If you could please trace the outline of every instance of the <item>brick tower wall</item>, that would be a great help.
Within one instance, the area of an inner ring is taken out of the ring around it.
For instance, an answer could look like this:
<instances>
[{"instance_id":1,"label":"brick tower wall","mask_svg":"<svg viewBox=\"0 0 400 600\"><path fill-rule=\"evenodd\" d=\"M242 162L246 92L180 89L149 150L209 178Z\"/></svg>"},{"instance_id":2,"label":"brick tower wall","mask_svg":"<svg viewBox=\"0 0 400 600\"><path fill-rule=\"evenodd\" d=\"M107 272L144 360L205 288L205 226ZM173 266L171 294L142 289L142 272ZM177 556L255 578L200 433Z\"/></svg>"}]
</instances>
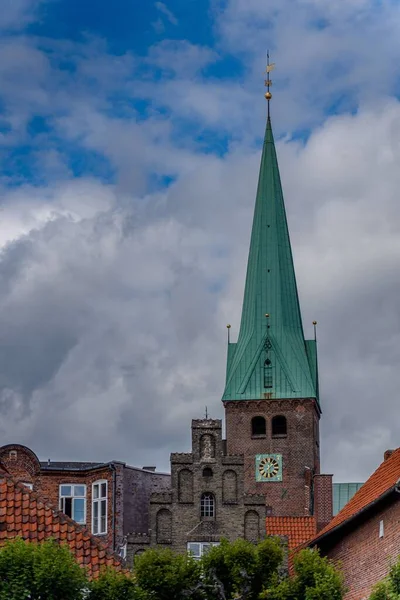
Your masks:
<instances>
[{"instance_id":1,"label":"brick tower wall","mask_svg":"<svg viewBox=\"0 0 400 600\"><path fill-rule=\"evenodd\" d=\"M319 411L314 399L288 399L286 400L237 401L225 402L227 454L243 454L245 459L245 492L265 495L267 506L272 508L270 514L278 516L304 516L312 513L312 493L311 484L312 474L319 474L320 466L319 439ZM255 458L257 454L281 454L283 461L283 478L281 482L257 482L255 478ZM285 416L287 421L287 435L272 437L271 428L272 418L278 415ZM266 420L267 430L265 436L252 437L251 423L254 416L263 416Z\"/></svg>"}]
</instances>

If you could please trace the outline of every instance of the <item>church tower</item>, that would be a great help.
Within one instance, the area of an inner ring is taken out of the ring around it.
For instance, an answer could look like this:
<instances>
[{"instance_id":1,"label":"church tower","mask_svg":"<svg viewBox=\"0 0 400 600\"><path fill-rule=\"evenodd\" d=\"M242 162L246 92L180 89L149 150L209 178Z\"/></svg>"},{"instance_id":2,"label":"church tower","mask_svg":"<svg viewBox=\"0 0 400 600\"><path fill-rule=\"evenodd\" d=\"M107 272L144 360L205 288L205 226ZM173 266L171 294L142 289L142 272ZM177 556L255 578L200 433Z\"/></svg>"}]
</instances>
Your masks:
<instances>
[{"instance_id":1,"label":"church tower","mask_svg":"<svg viewBox=\"0 0 400 600\"><path fill-rule=\"evenodd\" d=\"M265 495L268 513L277 516L304 516L313 514L313 482L320 472L319 430L320 408L319 402L316 339L306 340L304 335L284 201L269 111L270 94L268 89L266 96L268 103L268 116L263 146L248 262L240 329L237 342L228 342L226 382L223 398L226 422L227 454L243 454L245 459L245 492Z\"/></svg>"}]
</instances>

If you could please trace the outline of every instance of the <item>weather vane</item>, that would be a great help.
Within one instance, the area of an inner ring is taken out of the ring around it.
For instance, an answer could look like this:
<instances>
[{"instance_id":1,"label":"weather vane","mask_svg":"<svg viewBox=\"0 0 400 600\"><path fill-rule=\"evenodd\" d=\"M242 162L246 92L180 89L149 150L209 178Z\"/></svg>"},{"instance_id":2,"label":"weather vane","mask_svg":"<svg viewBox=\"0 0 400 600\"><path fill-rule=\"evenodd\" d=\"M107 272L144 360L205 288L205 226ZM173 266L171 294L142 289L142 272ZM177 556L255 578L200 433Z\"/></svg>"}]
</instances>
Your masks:
<instances>
[{"instance_id":1,"label":"weather vane","mask_svg":"<svg viewBox=\"0 0 400 600\"><path fill-rule=\"evenodd\" d=\"M268 102L268 119L270 116L270 101L272 97L272 95L270 91L270 87L272 86L272 82L270 78L270 73L275 67L275 63L270 63L269 58L269 51L267 51L267 63L266 70L267 78L265 81L265 85L267 88L267 92L265 93L265 97Z\"/></svg>"}]
</instances>

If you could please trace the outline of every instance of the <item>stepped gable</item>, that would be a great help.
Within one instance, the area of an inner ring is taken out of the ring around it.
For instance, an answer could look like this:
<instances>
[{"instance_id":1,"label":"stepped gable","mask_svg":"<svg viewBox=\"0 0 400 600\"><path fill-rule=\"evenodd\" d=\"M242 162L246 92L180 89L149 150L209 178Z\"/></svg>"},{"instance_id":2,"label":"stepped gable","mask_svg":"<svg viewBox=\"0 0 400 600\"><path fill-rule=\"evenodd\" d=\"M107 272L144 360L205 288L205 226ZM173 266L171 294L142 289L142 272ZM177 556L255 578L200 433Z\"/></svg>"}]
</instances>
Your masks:
<instances>
[{"instance_id":1,"label":"stepped gable","mask_svg":"<svg viewBox=\"0 0 400 600\"><path fill-rule=\"evenodd\" d=\"M40 542L50 538L54 539L60 543L66 543L69 547L77 562L87 571L89 578L97 578L102 567L112 567L118 571L126 571L124 561L118 556L108 550L106 546L95 537L91 535L85 527L81 526L45 501L37 494L5 473L0 471L0 545L6 541L19 537L28 541Z\"/></svg>"}]
</instances>

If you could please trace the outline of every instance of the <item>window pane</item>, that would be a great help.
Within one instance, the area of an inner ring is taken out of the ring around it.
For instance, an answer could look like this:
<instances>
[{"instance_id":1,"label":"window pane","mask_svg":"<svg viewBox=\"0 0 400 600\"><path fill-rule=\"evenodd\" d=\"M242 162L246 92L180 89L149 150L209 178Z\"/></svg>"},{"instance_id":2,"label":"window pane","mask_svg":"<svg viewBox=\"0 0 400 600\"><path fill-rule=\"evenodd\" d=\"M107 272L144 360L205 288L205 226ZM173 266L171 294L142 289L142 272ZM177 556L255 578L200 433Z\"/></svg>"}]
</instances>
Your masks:
<instances>
[{"instance_id":1,"label":"window pane","mask_svg":"<svg viewBox=\"0 0 400 600\"><path fill-rule=\"evenodd\" d=\"M99 533L98 530L98 520L99 519L95 518L93 520L93 534L97 534Z\"/></svg>"},{"instance_id":2,"label":"window pane","mask_svg":"<svg viewBox=\"0 0 400 600\"><path fill-rule=\"evenodd\" d=\"M100 533L105 533L106 531L106 519L105 517L101 517L101 528Z\"/></svg>"},{"instance_id":3,"label":"window pane","mask_svg":"<svg viewBox=\"0 0 400 600\"><path fill-rule=\"evenodd\" d=\"M85 486L80 485L76 485L75 487L74 485L74 496L77 497L85 497L86 495L85 490Z\"/></svg>"},{"instance_id":4,"label":"window pane","mask_svg":"<svg viewBox=\"0 0 400 600\"><path fill-rule=\"evenodd\" d=\"M188 543L188 551L192 553L194 557L200 557L200 544L198 543Z\"/></svg>"},{"instance_id":5,"label":"window pane","mask_svg":"<svg viewBox=\"0 0 400 600\"><path fill-rule=\"evenodd\" d=\"M85 502L83 498L75 498L74 501L74 514L72 518L79 523L85 523Z\"/></svg>"},{"instance_id":6,"label":"window pane","mask_svg":"<svg viewBox=\"0 0 400 600\"><path fill-rule=\"evenodd\" d=\"M62 485L60 489L60 495L63 496L71 496L71 486L66 485Z\"/></svg>"},{"instance_id":7,"label":"window pane","mask_svg":"<svg viewBox=\"0 0 400 600\"><path fill-rule=\"evenodd\" d=\"M107 483L102 483L101 486L101 497L104 498L107 496Z\"/></svg>"},{"instance_id":8,"label":"window pane","mask_svg":"<svg viewBox=\"0 0 400 600\"><path fill-rule=\"evenodd\" d=\"M99 484L94 484L93 489L93 498L96 499L99 497Z\"/></svg>"},{"instance_id":9,"label":"window pane","mask_svg":"<svg viewBox=\"0 0 400 600\"><path fill-rule=\"evenodd\" d=\"M106 500L102 500L101 503L101 516L104 517L106 516Z\"/></svg>"},{"instance_id":10,"label":"window pane","mask_svg":"<svg viewBox=\"0 0 400 600\"><path fill-rule=\"evenodd\" d=\"M68 516L72 518L73 518L72 513L72 500L73 499L65 497L67 498L64 498L64 503L63 512Z\"/></svg>"}]
</instances>

